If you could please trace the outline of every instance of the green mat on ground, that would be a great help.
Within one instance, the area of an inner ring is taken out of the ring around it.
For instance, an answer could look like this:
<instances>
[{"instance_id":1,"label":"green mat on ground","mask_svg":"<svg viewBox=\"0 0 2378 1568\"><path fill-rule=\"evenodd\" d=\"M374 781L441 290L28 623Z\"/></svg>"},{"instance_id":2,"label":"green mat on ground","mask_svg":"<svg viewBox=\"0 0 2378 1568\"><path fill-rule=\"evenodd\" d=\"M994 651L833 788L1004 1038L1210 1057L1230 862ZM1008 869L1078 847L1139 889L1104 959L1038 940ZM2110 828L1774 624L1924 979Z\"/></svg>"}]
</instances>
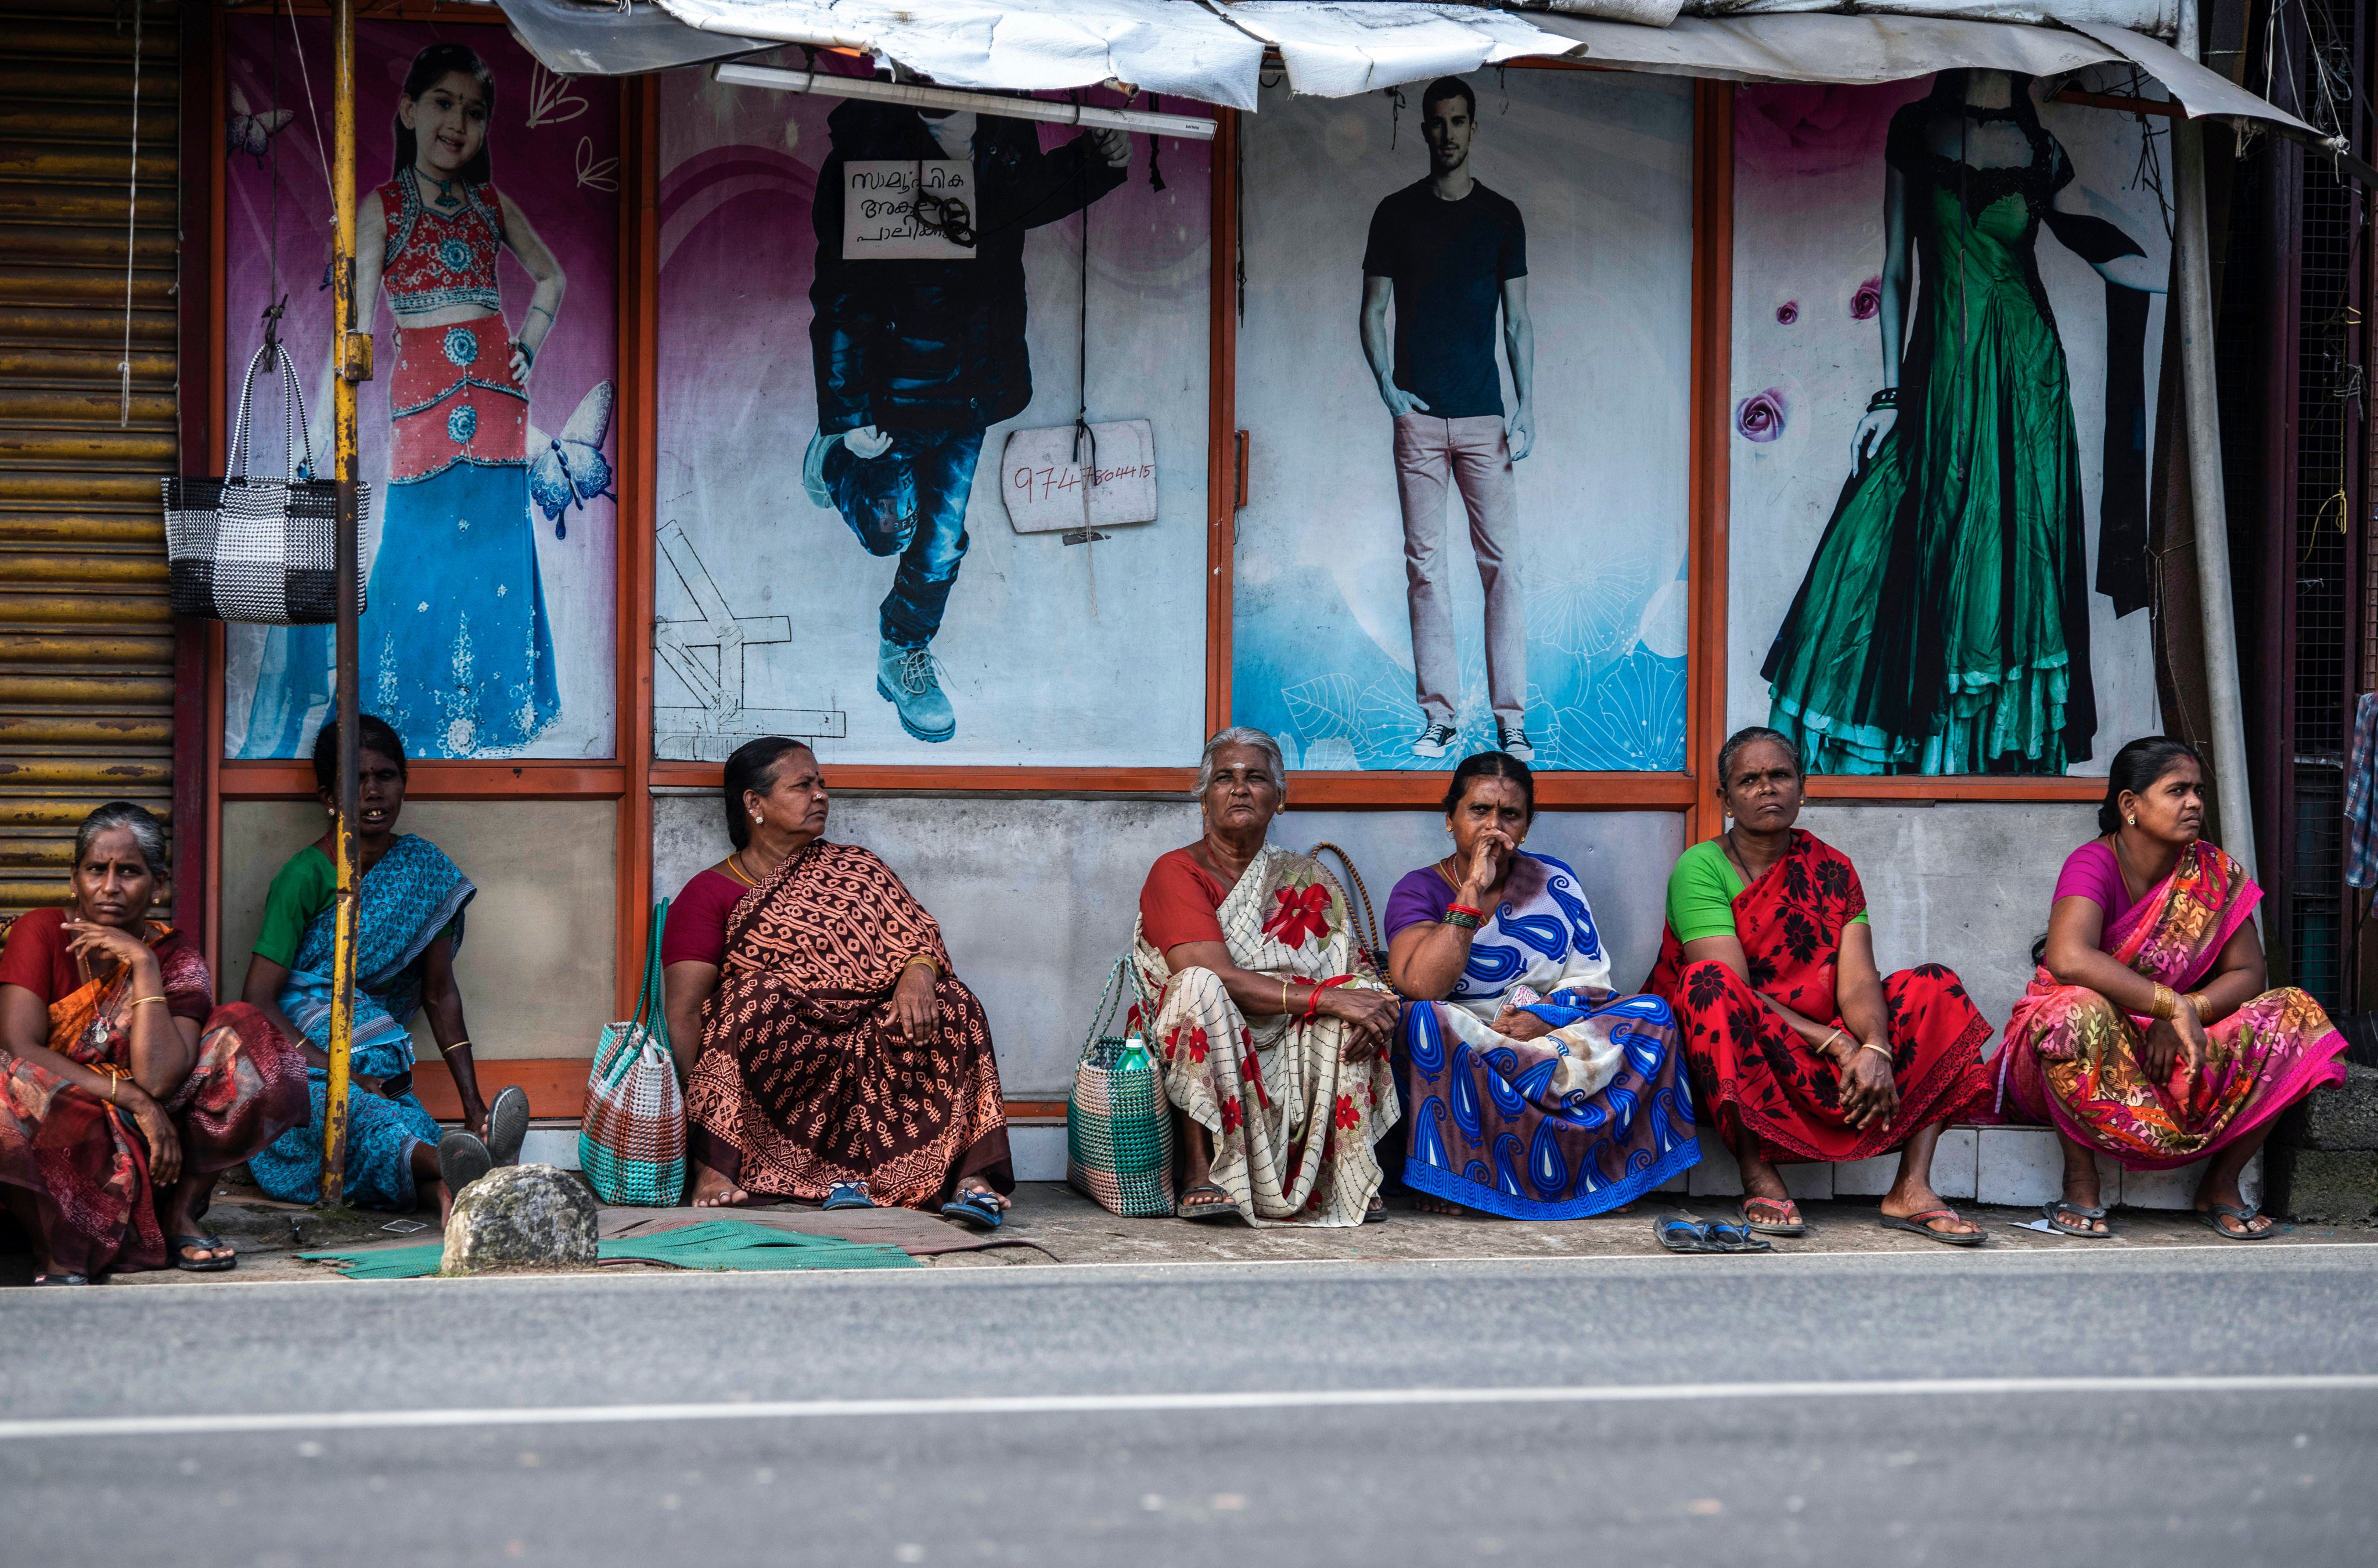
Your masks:
<instances>
[{"instance_id":1,"label":"green mat on ground","mask_svg":"<svg viewBox=\"0 0 2378 1568\"><path fill-rule=\"evenodd\" d=\"M599 1241L600 1261L638 1260L692 1270L725 1272L906 1268L923 1266L897 1247L853 1243L835 1237L784 1231L738 1220L715 1220L649 1235ZM300 1258L337 1264L353 1279L415 1278L437 1274L442 1263L442 1242L405 1247L300 1253Z\"/></svg>"}]
</instances>

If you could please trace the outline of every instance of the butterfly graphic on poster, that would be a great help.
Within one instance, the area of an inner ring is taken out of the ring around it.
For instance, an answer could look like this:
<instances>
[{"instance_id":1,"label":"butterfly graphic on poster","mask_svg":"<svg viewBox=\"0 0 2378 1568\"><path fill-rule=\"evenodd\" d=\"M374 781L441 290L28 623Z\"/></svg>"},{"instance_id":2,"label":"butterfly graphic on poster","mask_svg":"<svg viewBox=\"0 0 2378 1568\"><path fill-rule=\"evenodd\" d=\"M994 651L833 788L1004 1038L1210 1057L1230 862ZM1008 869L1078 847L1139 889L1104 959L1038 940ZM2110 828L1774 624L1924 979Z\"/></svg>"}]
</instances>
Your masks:
<instances>
[{"instance_id":1,"label":"butterfly graphic on poster","mask_svg":"<svg viewBox=\"0 0 2378 1568\"><path fill-rule=\"evenodd\" d=\"M601 450L607 434L614 404L614 384L603 380L589 390L557 437L546 438L544 448L530 464L529 486L531 500L554 525L557 538L567 538L567 514L572 506L587 504L597 499L617 499L610 489L614 470Z\"/></svg>"},{"instance_id":2,"label":"butterfly graphic on poster","mask_svg":"<svg viewBox=\"0 0 2378 1568\"><path fill-rule=\"evenodd\" d=\"M239 85L234 84L229 87L229 115L226 124L227 157L244 152L255 159L259 171L271 137L282 131L294 118L294 110L274 108L256 114Z\"/></svg>"}]
</instances>

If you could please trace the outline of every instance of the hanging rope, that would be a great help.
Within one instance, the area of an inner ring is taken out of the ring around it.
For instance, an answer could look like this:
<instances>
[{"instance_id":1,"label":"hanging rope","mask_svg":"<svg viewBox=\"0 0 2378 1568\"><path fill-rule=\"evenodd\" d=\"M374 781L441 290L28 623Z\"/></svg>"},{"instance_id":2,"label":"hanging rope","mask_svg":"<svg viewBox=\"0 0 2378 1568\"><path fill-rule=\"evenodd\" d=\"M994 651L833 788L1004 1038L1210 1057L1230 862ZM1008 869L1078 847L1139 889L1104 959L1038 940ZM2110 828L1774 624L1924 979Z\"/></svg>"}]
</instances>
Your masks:
<instances>
[{"instance_id":1,"label":"hanging rope","mask_svg":"<svg viewBox=\"0 0 2378 1568\"><path fill-rule=\"evenodd\" d=\"M331 165L321 138L318 115L315 110L315 99L310 87L310 72L307 66L292 0L287 15L293 41L293 49L299 64L306 98L307 120L318 148L318 155L324 177L326 196L335 209L336 193L331 184ZM280 105L276 94L275 108Z\"/></svg>"},{"instance_id":2,"label":"hanging rope","mask_svg":"<svg viewBox=\"0 0 2378 1568\"><path fill-rule=\"evenodd\" d=\"M133 39L130 160L127 199L126 266L125 283L125 316L120 372L119 428L128 428L131 398L131 368L130 356L137 230L139 89L142 49L143 0L133 0Z\"/></svg>"}]
</instances>

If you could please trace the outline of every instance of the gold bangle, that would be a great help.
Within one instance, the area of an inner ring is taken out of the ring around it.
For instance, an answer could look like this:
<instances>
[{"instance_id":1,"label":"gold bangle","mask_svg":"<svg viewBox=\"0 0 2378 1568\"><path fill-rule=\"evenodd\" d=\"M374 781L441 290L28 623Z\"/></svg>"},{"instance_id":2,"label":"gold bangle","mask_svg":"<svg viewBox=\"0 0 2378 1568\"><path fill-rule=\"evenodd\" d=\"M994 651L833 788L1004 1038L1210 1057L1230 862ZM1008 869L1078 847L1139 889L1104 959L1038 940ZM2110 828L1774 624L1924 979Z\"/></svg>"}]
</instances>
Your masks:
<instances>
[{"instance_id":1,"label":"gold bangle","mask_svg":"<svg viewBox=\"0 0 2378 1568\"><path fill-rule=\"evenodd\" d=\"M1283 977L1280 982L1282 988L1282 1002L1279 1011L1282 1016L1288 1016L1291 1009L1290 984L1288 978Z\"/></svg>"},{"instance_id":2,"label":"gold bangle","mask_svg":"<svg viewBox=\"0 0 2378 1568\"><path fill-rule=\"evenodd\" d=\"M1887 1047L1880 1046L1870 1042L1859 1041L1859 1049L1870 1051L1884 1055L1887 1061L1892 1060L1892 1053Z\"/></svg>"},{"instance_id":3,"label":"gold bangle","mask_svg":"<svg viewBox=\"0 0 2378 1568\"><path fill-rule=\"evenodd\" d=\"M2178 995L2168 986L2158 983L2154 985L2150 1009L2152 1016L2168 1021L2173 1019L2180 1005Z\"/></svg>"},{"instance_id":4,"label":"gold bangle","mask_svg":"<svg viewBox=\"0 0 2378 1568\"><path fill-rule=\"evenodd\" d=\"M126 1014L138 1006L152 1003L164 1003L169 1000L162 994L134 998L126 1004L124 1010Z\"/></svg>"},{"instance_id":5,"label":"gold bangle","mask_svg":"<svg viewBox=\"0 0 2378 1568\"><path fill-rule=\"evenodd\" d=\"M1836 1027L1817 1047L1818 1053L1821 1055L1828 1054L1833 1043L1845 1033L1842 1028Z\"/></svg>"},{"instance_id":6,"label":"gold bangle","mask_svg":"<svg viewBox=\"0 0 2378 1568\"><path fill-rule=\"evenodd\" d=\"M2195 1013L2200 1024L2209 1019L2212 1009L2211 998L2203 992L2192 992L2184 999Z\"/></svg>"},{"instance_id":7,"label":"gold bangle","mask_svg":"<svg viewBox=\"0 0 2378 1568\"><path fill-rule=\"evenodd\" d=\"M929 954L919 953L907 959L902 966L903 971L920 963L933 970L937 977L942 971L939 965Z\"/></svg>"},{"instance_id":8,"label":"gold bangle","mask_svg":"<svg viewBox=\"0 0 2378 1568\"><path fill-rule=\"evenodd\" d=\"M450 1057L452 1052L471 1046L471 1042L467 1037L449 1044L439 1044L441 1058Z\"/></svg>"}]
</instances>

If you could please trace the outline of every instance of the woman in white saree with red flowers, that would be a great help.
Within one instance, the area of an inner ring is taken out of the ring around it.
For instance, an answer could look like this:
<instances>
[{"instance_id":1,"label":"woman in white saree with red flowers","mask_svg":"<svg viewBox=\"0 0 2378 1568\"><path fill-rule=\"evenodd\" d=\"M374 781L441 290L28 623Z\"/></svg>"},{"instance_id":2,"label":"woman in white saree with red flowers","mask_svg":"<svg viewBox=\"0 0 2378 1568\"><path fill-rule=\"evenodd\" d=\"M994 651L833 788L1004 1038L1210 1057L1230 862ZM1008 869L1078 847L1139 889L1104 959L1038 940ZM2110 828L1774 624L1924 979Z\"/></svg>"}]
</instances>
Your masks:
<instances>
[{"instance_id":1,"label":"woman in white saree with red flowers","mask_svg":"<svg viewBox=\"0 0 2378 1568\"><path fill-rule=\"evenodd\" d=\"M1385 1055L1401 1005L1356 953L1345 905L1317 862L1264 841L1285 791L1278 748L1261 730L1225 730L1207 743L1198 777L1206 828L1200 842L1158 859L1143 889L1134 959L1155 1012L1148 1033L1159 1049L1184 1142L1187 1179L1178 1212L1190 1220L1240 1215L1254 1224L1353 1225L1385 1214L1377 1195L1383 1175L1372 1147L1398 1115L1392 1071Z\"/></svg>"}]
</instances>

